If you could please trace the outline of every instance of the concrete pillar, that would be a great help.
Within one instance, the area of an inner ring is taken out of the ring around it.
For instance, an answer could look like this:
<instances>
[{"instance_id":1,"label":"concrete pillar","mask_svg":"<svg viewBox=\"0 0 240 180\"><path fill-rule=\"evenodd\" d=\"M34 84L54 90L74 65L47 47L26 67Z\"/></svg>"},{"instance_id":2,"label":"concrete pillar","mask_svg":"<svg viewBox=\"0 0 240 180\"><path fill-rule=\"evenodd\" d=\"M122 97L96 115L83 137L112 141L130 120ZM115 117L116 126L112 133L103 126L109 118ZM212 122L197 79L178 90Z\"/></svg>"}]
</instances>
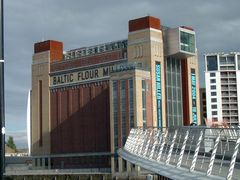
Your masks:
<instances>
[{"instance_id":1,"label":"concrete pillar","mask_svg":"<svg viewBox=\"0 0 240 180\"><path fill-rule=\"evenodd\" d=\"M91 174L90 176L90 180L93 180L93 178Z\"/></svg>"},{"instance_id":2,"label":"concrete pillar","mask_svg":"<svg viewBox=\"0 0 240 180\"><path fill-rule=\"evenodd\" d=\"M40 165L40 158L37 158L37 167L35 168L40 169L41 168Z\"/></svg>"},{"instance_id":3,"label":"concrete pillar","mask_svg":"<svg viewBox=\"0 0 240 180\"><path fill-rule=\"evenodd\" d=\"M135 170L137 177L139 174L140 170L140 166L136 165L135 166Z\"/></svg>"},{"instance_id":4,"label":"concrete pillar","mask_svg":"<svg viewBox=\"0 0 240 180\"><path fill-rule=\"evenodd\" d=\"M35 169L36 167L36 159L34 157L32 160L32 169Z\"/></svg>"},{"instance_id":5,"label":"concrete pillar","mask_svg":"<svg viewBox=\"0 0 240 180\"><path fill-rule=\"evenodd\" d=\"M48 157L48 169L51 169L51 159L52 158Z\"/></svg>"},{"instance_id":6,"label":"concrete pillar","mask_svg":"<svg viewBox=\"0 0 240 180\"><path fill-rule=\"evenodd\" d=\"M127 161L127 172L128 174L131 173L131 163Z\"/></svg>"},{"instance_id":7,"label":"concrete pillar","mask_svg":"<svg viewBox=\"0 0 240 180\"><path fill-rule=\"evenodd\" d=\"M46 168L45 165L45 158L42 158L42 165L41 169L45 169Z\"/></svg>"},{"instance_id":8,"label":"concrete pillar","mask_svg":"<svg viewBox=\"0 0 240 180\"><path fill-rule=\"evenodd\" d=\"M112 177L115 173L115 164L114 157L111 157L111 171Z\"/></svg>"},{"instance_id":9,"label":"concrete pillar","mask_svg":"<svg viewBox=\"0 0 240 180\"><path fill-rule=\"evenodd\" d=\"M122 174L123 169L122 158L120 157L118 157L118 164L119 170L119 174Z\"/></svg>"}]
</instances>

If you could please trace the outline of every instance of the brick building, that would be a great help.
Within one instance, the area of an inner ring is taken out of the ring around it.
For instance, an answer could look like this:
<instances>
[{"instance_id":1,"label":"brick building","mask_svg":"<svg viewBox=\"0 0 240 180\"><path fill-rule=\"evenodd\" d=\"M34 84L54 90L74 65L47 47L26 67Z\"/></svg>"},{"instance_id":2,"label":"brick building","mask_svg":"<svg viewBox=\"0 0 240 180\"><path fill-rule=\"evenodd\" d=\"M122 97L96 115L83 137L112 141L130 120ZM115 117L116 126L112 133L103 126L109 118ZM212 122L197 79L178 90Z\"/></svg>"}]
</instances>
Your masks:
<instances>
[{"instance_id":1,"label":"brick building","mask_svg":"<svg viewBox=\"0 0 240 180\"><path fill-rule=\"evenodd\" d=\"M126 167L126 163L117 157L117 149L123 146L131 128L136 126L151 127L181 126L193 123L200 124L199 89L198 64L195 39L195 33L193 29L185 26L174 28L161 26L159 18L149 16L129 21L129 28L128 39L70 50L63 54L63 43L51 40L35 43L32 67L32 102L31 135L32 143L31 152L33 156L44 156L49 158L36 158L36 166L48 165L52 167L75 168L111 168L113 172Z\"/></svg>"}]
</instances>

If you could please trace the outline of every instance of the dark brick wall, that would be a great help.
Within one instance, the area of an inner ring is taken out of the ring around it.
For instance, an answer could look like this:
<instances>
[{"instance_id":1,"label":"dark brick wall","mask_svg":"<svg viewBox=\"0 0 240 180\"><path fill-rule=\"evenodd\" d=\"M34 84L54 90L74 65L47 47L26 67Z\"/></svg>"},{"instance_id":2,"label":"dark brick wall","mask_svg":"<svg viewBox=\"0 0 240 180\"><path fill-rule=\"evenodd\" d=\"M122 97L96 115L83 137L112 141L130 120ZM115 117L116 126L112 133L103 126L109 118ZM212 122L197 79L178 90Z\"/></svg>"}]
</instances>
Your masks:
<instances>
[{"instance_id":1,"label":"dark brick wall","mask_svg":"<svg viewBox=\"0 0 240 180\"><path fill-rule=\"evenodd\" d=\"M120 60L124 58L124 52L125 54L127 50L125 49L121 49L123 50L119 50L111 52L95 55L90 56L82 57L78 59L72 60L74 61L68 60L56 63L52 63L50 67L50 72L53 72L63 70L80 67L86 66L93 65L101 63L107 63L107 62Z\"/></svg>"},{"instance_id":2,"label":"dark brick wall","mask_svg":"<svg viewBox=\"0 0 240 180\"><path fill-rule=\"evenodd\" d=\"M80 153L103 152L110 152L110 132L109 91L109 87L108 82L102 82L99 85L95 84L91 84L87 86L81 86L75 89L71 89L59 90L51 92L51 154L68 153Z\"/></svg>"}]
</instances>

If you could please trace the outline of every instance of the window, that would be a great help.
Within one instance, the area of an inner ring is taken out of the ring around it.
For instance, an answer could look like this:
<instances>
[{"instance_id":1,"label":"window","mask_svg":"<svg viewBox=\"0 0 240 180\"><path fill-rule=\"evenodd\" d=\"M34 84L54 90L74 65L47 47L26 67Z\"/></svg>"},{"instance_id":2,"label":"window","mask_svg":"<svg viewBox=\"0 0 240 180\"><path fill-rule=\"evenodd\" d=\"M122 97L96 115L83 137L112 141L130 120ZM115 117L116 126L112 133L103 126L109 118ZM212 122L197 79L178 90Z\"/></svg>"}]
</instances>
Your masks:
<instances>
[{"instance_id":1,"label":"window","mask_svg":"<svg viewBox=\"0 0 240 180\"><path fill-rule=\"evenodd\" d=\"M143 120L143 127L146 128L146 80L142 80L142 106Z\"/></svg>"},{"instance_id":2,"label":"window","mask_svg":"<svg viewBox=\"0 0 240 180\"><path fill-rule=\"evenodd\" d=\"M167 98L166 96L167 104L167 122L168 126L182 126L183 122L182 101L182 91L181 76L181 72L180 59L172 57L168 57L167 59L166 68L166 90ZM159 102L159 113L161 113L161 102ZM158 116L161 117L161 116L162 115ZM162 123L157 123L160 124Z\"/></svg>"},{"instance_id":3,"label":"window","mask_svg":"<svg viewBox=\"0 0 240 180\"><path fill-rule=\"evenodd\" d=\"M114 128L114 143L115 151L117 151L118 147L118 104L117 97L118 99L117 95L118 87L117 81L113 81L113 112Z\"/></svg>"},{"instance_id":4,"label":"window","mask_svg":"<svg viewBox=\"0 0 240 180\"><path fill-rule=\"evenodd\" d=\"M227 59L227 63L230 64L235 64L235 60L234 56L228 56Z\"/></svg>"},{"instance_id":5,"label":"window","mask_svg":"<svg viewBox=\"0 0 240 180\"><path fill-rule=\"evenodd\" d=\"M220 57L220 64L226 64L226 57Z\"/></svg>"},{"instance_id":6,"label":"window","mask_svg":"<svg viewBox=\"0 0 240 180\"><path fill-rule=\"evenodd\" d=\"M211 96L216 96L216 92L211 92Z\"/></svg>"},{"instance_id":7,"label":"window","mask_svg":"<svg viewBox=\"0 0 240 180\"><path fill-rule=\"evenodd\" d=\"M210 83L216 83L216 79L212 79L211 78Z\"/></svg>"},{"instance_id":8,"label":"window","mask_svg":"<svg viewBox=\"0 0 240 180\"><path fill-rule=\"evenodd\" d=\"M206 99L206 93L204 91L202 94L202 98L205 99Z\"/></svg>"},{"instance_id":9,"label":"window","mask_svg":"<svg viewBox=\"0 0 240 180\"><path fill-rule=\"evenodd\" d=\"M120 83L120 103L121 111L122 127L122 145L124 145L126 140L126 100L125 87L126 89L125 84L125 80L121 80Z\"/></svg>"},{"instance_id":10,"label":"window","mask_svg":"<svg viewBox=\"0 0 240 180\"><path fill-rule=\"evenodd\" d=\"M211 105L212 110L213 109L217 109L217 105Z\"/></svg>"},{"instance_id":11,"label":"window","mask_svg":"<svg viewBox=\"0 0 240 180\"><path fill-rule=\"evenodd\" d=\"M134 96L133 93L133 80L132 78L128 80L129 86L129 109L130 113L129 111L130 119L130 128L133 128L134 126L134 111L133 96Z\"/></svg>"},{"instance_id":12,"label":"window","mask_svg":"<svg viewBox=\"0 0 240 180\"><path fill-rule=\"evenodd\" d=\"M218 70L218 67L217 56L207 56L207 70L210 71L214 71Z\"/></svg>"},{"instance_id":13,"label":"window","mask_svg":"<svg viewBox=\"0 0 240 180\"><path fill-rule=\"evenodd\" d=\"M192 34L186 32L180 31L180 40L181 50L188 52L195 53L195 36L196 35Z\"/></svg>"},{"instance_id":14,"label":"window","mask_svg":"<svg viewBox=\"0 0 240 180\"><path fill-rule=\"evenodd\" d=\"M217 115L217 111L212 111L212 115Z\"/></svg>"},{"instance_id":15,"label":"window","mask_svg":"<svg viewBox=\"0 0 240 180\"><path fill-rule=\"evenodd\" d=\"M211 98L211 102L217 102L217 98Z\"/></svg>"},{"instance_id":16,"label":"window","mask_svg":"<svg viewBox=\"0 0 240 180\"><path fill-rule=\"evenodd\" d=\"M215 90L216 89L216 85L211 85L210 88L211 90Z\"/></svg>"},{"instance_id":17,"label":"window","mask_svg":"<svg viewBox=\"0 0 240 180\"><path fill-rule=\"evenodd\" d=\"M210 73L210 77L216 77L216 74L214 73Z\"/></svg>"}]
</instances>

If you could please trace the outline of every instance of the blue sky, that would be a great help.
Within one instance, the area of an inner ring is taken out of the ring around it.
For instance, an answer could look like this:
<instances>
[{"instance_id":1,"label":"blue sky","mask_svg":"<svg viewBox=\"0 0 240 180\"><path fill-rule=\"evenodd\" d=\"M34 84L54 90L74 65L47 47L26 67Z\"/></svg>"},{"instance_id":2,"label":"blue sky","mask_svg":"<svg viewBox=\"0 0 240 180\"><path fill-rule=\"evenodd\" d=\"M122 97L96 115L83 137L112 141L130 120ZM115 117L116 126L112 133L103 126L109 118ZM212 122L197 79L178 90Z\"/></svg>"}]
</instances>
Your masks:
<instances>
[{"instance_id":1,"label":"blue sky","mask_svg":"<svg viewBox=\"0 0 240 180\"><path fill-rule=\"evenodd\" d=\"M239 51L240 45L238 32L240 32L240 18L239 13L240 1L236 0L227 1L225 0L203 0L199 1L187 0L123 0L119 1L111 0L90 0L86 1L72 0L20 0L5 0L5 72L6 136L12 135L18 147L27 147L26 128L26 118L28 91L31 87L31 65L34 43L44 40L51 39L58 40L64 42L64 50L82 47L115 40L127 38L128 28L128 20L149 15L157 17L161 19L161 24L172 27L182 26L181 25L191 26L196 30L197 44L199 59L200 81L201 86L204 86L203 69L203 54L211 52L220 52Z\"/></svg>"}]
</instances>

